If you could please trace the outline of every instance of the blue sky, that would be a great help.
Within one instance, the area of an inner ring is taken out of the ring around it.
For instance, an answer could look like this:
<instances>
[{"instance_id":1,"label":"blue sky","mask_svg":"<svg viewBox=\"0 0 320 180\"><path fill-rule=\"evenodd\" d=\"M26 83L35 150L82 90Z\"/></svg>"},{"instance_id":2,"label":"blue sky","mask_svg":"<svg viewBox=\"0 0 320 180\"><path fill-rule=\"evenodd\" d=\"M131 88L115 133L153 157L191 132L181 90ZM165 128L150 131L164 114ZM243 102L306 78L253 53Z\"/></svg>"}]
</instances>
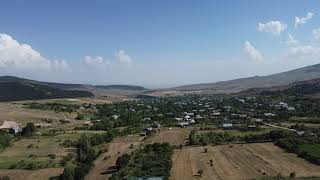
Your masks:
<instances>
[{"instance_id":1,"label":"blue sky","mask_svg":"<svg viewBox=\"0 0 320 180\"><path fill-rule=\"evenodd\" d=\"M320 25L320 1L314 0L307 1L293 0L270 0L252 1L248 0L236 1L228 0L224 1L204 0L200 1L192 0L135 0L86 0L58 0L52 1L34 0L30 1L14 0L1 0L0 23L0 75L6 74L22 76L39 80L81 83L104 84L136 84L151 87L163 87L194 83L212 82L256 75L265 75L318 63L320 55L320 39L318 29Z\"/></svg>"}]
</instances>

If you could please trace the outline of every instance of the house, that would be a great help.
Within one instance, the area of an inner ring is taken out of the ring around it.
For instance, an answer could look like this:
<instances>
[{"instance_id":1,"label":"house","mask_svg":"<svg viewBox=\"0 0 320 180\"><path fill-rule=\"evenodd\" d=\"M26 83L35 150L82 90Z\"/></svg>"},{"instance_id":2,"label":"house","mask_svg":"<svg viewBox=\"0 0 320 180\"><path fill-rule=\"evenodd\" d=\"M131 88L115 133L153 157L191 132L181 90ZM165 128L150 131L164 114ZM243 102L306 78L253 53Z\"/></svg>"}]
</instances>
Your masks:
<instances>
[{"instance_id":1,"label":"house","mask_svg":"<svg viewBox=\"0 0 320 180\"><path fill-rule=\"evenodd\" d=\"M146 132L142 132L141 134L140 132L140 136L147 136L147 133Z\"/></svg>"},{"instance_id":2,"label":"house","mask_svg":"<svg viewBox=\"0 0 320 180\"><path fill-rule=\"evenodd\" d=\"M140 121L150 121L152 119L148 117L146 118L144 118Z\"/></svg>"},{"instance_id":3,"label":"house","mask_svg":"<svg viewBox=\"0 0 320 180\"><path fill-rule=\"evenodd\" d=\"M223 123L222 127L225 129L229 129L233 127L233 124L231 123Z\"/></svg>"},{"instance_id":4,"label":"house","mask_svg":"<svg viewBox=\"0 0 320 180\"><path fill-rule=\"evenodd\" d=\"M187 114L184 118L184 120L189 120L191 117L188 115Z\"/></svg>"},{"instance_id":5,"label":"house","mask_svg":"<svg viewBox=\"0 0 320 180\"><path fill-rule=\"evenodd\" d=\"M222 114L219 112L215 112L214 111L213 116L220 116Z\"/></svg>"},{"instance_id":6,"label":"house","mask_svg":"<svg viewBox=\"0 0 320 180\"><path fill-rule=\"evenodd\" d=\"M152 128L160 128L161 126L162 125L158 122L155 122L152 124Z\"/></svg>"},{"instance_id":7,"label":"house","mask_svg":"<svg viewBox=\"0 0 320 180\"><path fill-rule=\"evenodd\" d=\"M258 123L262 123L263 121L263 119L255 119L255 122Z\"/></svg>"},{"instance_id":8,"label":"house","mask_svg":"<svg viewBox=\"0 0 320 180\"><path fill-rule=\"evenodd\" d=\"M93 125L92 121L90 121L86 120L85 122L84 120L84 125L89 126Z\"/></svg>"},{"instance_id":9,"label":"house","mask_svg":"<svg viewBox=\"0 0 320 180\"><path fill-rule=\"evenodd\" d=\"M255 125L249 125L251 124L247 125L248 129L251 130L256 130L257 128L257 126Z\"/></svg>"},{"instance_id":10,"label":"house","mask_svg":"<svg viewBox=\"0 0 320 180\"><path fill-rule=\"evenodd\" d=\"M295 111L295 108L293 107L288 107L287 109L290 111Z\"/></svg>"},{"instance_id":11,"label":"house","mask_svg":"<svg viewBox=\"0 0 320 180\"><path fill-rule=\"evenodd\" d=\"M297 131L296 133L300 136L304 135L305 133L305 131Z\"/></svg>"},{"instance_id":12,"label":"house","mask_svg":"<svg viewBox=\"0 0 320 180\"><path fill-rule=\"evenodd\" d=\"M202 119L201 115L196 115L196 117L194 118L198 119Z\"/></svg>"},{"instance_id":13,"label":"house","mask_svg":"<svg viewBox=\"0 0 320 180\"><path fill-rule=\"evenodd\" d=\"M266 117L270 117L268 118L273 117L276 115L272 113L264 113L265 118Z\"/></svg>"},{"instance_id":14,"label":"house","mask_svg":"<svg viewBox=\"0 0 320 180\"><path fill-rule=\"evenodd\" d=\"M140 136L146 136L150 134L152 132L153 128L151 127L147 128L145 128L141 134L140 132Z\"/></svg>"},{"instance_id":15,"label":"house","mask_svg":"<svg viewBox=\"0 0 320 180\"><path fill-rule=\"evenodd\" d=\"M120 117L117 115L113 115L112 118L116 120Z\"/></svg>"},{"instance_id":16,"label":"house","mask_svg":"<svg viewBox=\"0 0 320 180\"><path fill-rule=\"evenodd\" d=\"M194 116L194 113L186 113L187 116Z\"/></svg>"},{"instance_id":17,"label":"house","mask_svg":"<svg viewBox=\"0 0 320 180\"><path fill-rule=\"evenodd\" d=\"M16 134L20 132L22 132L22 128L18 127L12 127L14 128L10 128L14 131L14 134ZM10 130L9 131L10 133Z\"/></svg>"},{"instance_id":18,"label":"house","mask_svg":"<svg viewBox=\"0 0 320 180\"><path fill-rule=\"evenodd\" d=\"M184 122L177 123L179 124L177 125L183 128L190 125L190 122L186 121Z\"/></svg>"}]
</instances>

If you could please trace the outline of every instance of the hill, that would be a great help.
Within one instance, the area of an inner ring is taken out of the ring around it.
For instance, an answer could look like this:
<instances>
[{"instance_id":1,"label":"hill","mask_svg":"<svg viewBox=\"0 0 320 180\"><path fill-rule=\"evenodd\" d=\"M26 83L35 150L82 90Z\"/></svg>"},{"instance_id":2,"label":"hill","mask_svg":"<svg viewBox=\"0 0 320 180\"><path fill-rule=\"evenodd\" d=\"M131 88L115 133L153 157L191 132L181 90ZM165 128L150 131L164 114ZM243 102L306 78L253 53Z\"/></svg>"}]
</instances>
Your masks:
<instances>
[{"instance_id":1,"label":"hill","mask_svg":"<svg viewBox=\"0 0 320 180\"><path fill-rule=\"evenodd\" d=\"M252 88L241 92L238 94L247 95L274 95L278 94L295 95L299 94L302 95L312 95L319 94L320 92L320 78L316 78L318 79L307 80L305 81L295 82L288 85L281 86L277 86L265 88Z\"/></svg>"},{"instance_id":2,"label":"hill","mask_svg":"<svg viewBox=\"0 0 320 180\"><path fill-rule=\"evenodd\" d=\"M0 101L14 101L23 100L42 99L63 98L87 97L93 96L93 94L89 92L85 91L73 90L63 90L39 84L26 81L24 82L20 81L1 81L0 84Z\"/></svg>"},{"instance_id":3,"label":"hill","mask_svg":"<svg viewBox=\"0 0 320 180\"><path fill-rule=\"evenodd\" d=\"M257 76L251 77L219 82L213 83L196 84L190 85L181 86L169 89L169 90L182 91L202 91L214 93L235 93L243 91L248 89L255 88L270 87L287 85L291 83L319 78L320 78L320 63L315 65L309 66L289 71L275 74L266 76Z\"/></svg>"},{"instance_id":4,"label":"hill","mask_svg":"<svg viewBox=\"0 0 320 180\"><path fill-rule=\"evenodd\" d=\"M130 92L139 92L149 90L143 87L131 85L98 85L76 84L59 83L51 82L44 82L27 79L17 77L13 76L0 76L0 101L26 100L29 99L38 99L61 98L86 97L97 95L110 95L109 91L113 93Z\"/></svg>"}]
</instances>

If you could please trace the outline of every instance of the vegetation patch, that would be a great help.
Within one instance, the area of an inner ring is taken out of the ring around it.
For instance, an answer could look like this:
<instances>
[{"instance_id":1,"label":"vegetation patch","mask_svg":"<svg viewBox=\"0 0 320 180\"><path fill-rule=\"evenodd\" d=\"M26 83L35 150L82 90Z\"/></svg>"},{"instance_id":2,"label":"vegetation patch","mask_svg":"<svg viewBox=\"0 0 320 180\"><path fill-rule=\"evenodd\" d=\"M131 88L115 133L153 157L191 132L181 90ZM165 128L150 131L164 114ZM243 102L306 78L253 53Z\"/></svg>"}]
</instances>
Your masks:
<instances>
[{"instance_id":1,"label":"vegetation patch","mask_svg":"<svg viewBox=\"0 0 320 180\"><path fill-rule=\"evenodd\" d=\"M147 144L144 148L137 151L129 161L128 155L123 155L117 160L117 164L120 170L111 177L112 180L129 179L134 179L152 177L162 177L167 180L170 174L170 170L172 165L172 161L171 159L173 152L173 148L170 144L166 143L161 144L159 143L152 144Z\"/></svg>"}]
</instances>

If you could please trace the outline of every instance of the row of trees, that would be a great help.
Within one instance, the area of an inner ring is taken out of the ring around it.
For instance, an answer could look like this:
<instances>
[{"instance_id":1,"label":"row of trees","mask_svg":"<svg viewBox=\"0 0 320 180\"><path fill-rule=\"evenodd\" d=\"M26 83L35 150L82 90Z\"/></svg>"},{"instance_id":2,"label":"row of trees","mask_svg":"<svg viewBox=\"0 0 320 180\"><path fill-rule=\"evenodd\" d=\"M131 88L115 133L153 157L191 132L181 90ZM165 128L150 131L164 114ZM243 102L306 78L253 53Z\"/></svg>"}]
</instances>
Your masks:
<instances>
[{"instance_id":1,"label":"row of trees","mask_svg":"<svg viewBox=\"0 0 320 180\"><path fill-rule=\"evenodd\" d=\"M237 136L231 135L227 132L223 133L216 133L212 131L211 132L201 133L197 133L199 132L193 130L189 135L188 141L189 140L189 145L202 145L204 146L210 144L215 144L217 145L232 142L243 142L250 143L259 142L272 141L277 139L286 137L289 133L284 131L276 130L271 131L271 132L260 134L251 134L243 136Z\"/></svg>"}]
</instances>

